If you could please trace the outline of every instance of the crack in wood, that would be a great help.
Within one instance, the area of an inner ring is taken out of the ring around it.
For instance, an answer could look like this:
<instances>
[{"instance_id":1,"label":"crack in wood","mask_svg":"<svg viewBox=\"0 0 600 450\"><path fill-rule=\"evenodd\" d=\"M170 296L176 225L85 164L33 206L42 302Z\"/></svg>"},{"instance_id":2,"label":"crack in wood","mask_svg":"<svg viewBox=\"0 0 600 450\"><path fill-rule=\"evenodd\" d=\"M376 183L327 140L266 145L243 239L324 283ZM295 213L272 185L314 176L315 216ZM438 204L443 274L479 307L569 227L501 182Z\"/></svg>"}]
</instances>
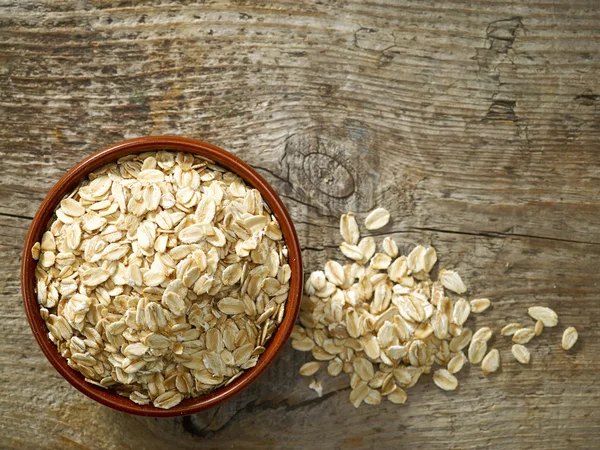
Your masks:
<instances>
[{"instance_id":1,"label":"crack in wood","mask_svg":"<svg viewBox=\"0 0 600 450\"><path fill-rule=\"evenodd\" d=\"M574 100L581 103L582 105L589 106L593 106L596 101L600 100L600 95L594 94L590 91L586 91L581 94L574 97Z\"/></svg>"},{"instance_id":2,"label":"crack in wood","mask_svg":"<svg viewBox=\"0 0 600 450\"><path fill-rule=\"evenodd\" d=\"M183 418L182 424L185 431L195 436L202 436L211 431L210 428L214 421L219 411L221 410L222 406L217 406L219 407L214 408L214 412L208 422L205 426L201 426L201 424L191 418L200 416L199 415L191 416L187 416Z\"/></svg>"},{"instance_id":3,"label":"crack in wood","mask_svg":"<svg viewBox=\"0 0 600 450\"><path fill-rule=\"evenodd\" d=\"M336 394L351 390L350 386L342 388L333 390L320 397L315 397L293 405L288 405L283 401L278 403L270 402L256 403L256 401L249 402L237 410L224 422L217 429L210 429L210 426L217 415L217 413L214 414L209 424L203 429L194 424L192 418L184 418L184 427L187 432L202 438L210 437L222 430L230 423L234 421L241 414L246 413L250 414L262 411L285 409L286 412L292 412L307 407L313 407L321 403L325 402Z\"/></svg>"},{"instance_id":4,"label":"crack in wood","mask_svg":"<svg viewBox=\"0 0 600 450\"><path fill-rule=\"evenodd\" d=\"M496 238L504 238L517 237L522 238L546 240L550 241L568 243L588 245L600 245L600 242L589 241L575 240L534 235L526 234L494 232L493 231L487 232L483 231L479 232L465 232L450 230L444 230L435 228L419 227L410 227L409 229L420 231L427 231L454 234Z\"/></svg>"},{"instance_id":5,"label":"crack in wood","mask_svg":"<svg viewBox=\"0 0 600 450\"><path fill-rule=\"evenodd\" d=\"M320 247L302 246L301 245L301 250L304 251L315 251L317 252L324 251L327 249L339 249L339 245L324 245Z\"/></svg>"},{"instance_id":6,"label":"crack in wood","mask_svg":"<svg viewBox=\"0 0 600 450\"><path fill-rule=\"evenodd\" d=\"M23 215L19 215L15 214L7 213L0 212L0 216L15 218L27 220L33 220L33 217Z\"/></svg>"},{"instance_id":7,"label":"crack in wood","mask_svg":"<svg viewBox=\"0 0 600 450\"><path fill-rule=\"evenodd\" d=\"M338 218L334 215L324 214L318 207L311 204L290 196L282 193L278 193L279 196L283 198L288 199L295 202L305 206L316 210L320 216L325 217L333 218L337 219Z\"/></svg>"},{"instance_id":8,"label":"crack in wood","mask_svg":"<svg viewBox=\"0 0 600 450\"><path fill-rule=\"evenodd\" d=\"M450 230L432 227L408 227L402 230L386 230L379 232L371 232L362 234L360 238L369 236L374 237L389 236L395 234L415 233L424 231L437 233L459 235L492 238L499 239L512 238L514 237L519 238L536 239L557 242L576 244L600 246L600 242L558 238L528 234L510 233L491 231L484 231L470 232L466 231ZM339 245L324 245L320 247L315 247L303 245L301 250L318 251L323 251L329 248L339 248ZM307 225L321 227L322 225L313 224L308 221Z\"/></svg>"},{"instance_id":9,"label":"crack in wood","mask_svg":"<svg viewBox=\"0 0 600 450\"><path fill-rule=\"evenodd\" d=\"M285 183L289 183L289 180L278 174L267 168L258 166L257 165L253 165L252 167L257 170L266 172L277 179Z\"/></svg>"},{"instance_id":10,"label":"crack in wood","mask_svg":"<svg viewBox=\"0 0 600 450\"><path fill-rule=\"evenodd\" d=\"M340 228L339 227L335 225L325 224L316 224L309 221L295 220L294 221L294 225L303 225L314 226L324 228L332 229L336 230Z\"/></svg>"},{"instance_id":11,"label":"crack in wood","mask_svg":"<svg viewBox=\"0 0 600 450\"><path fill-rule=\"evenodd\" d=\"M516 39L516 33L519 28L523 28L522 17L513 17L508 19L503 19L494 21L489 24L486 30L486 35L490 45L490 49L500 53L507 54L509 50L511 50Z\"/></svg>"}]
</instances>

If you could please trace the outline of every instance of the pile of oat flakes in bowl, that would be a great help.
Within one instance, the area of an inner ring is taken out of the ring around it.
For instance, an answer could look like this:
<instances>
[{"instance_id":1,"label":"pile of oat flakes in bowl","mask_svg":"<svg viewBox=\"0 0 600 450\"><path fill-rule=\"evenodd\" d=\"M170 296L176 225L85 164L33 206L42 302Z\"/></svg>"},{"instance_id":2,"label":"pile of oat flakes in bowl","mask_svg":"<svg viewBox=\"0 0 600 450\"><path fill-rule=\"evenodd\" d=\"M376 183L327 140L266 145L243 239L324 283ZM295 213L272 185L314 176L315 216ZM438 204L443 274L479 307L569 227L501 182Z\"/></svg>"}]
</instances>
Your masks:
<instances>
[{"instance_id":1,"label":"pile of oat flakes in bowl","mask_svg":"<svg viewBox=\"0 0 600 450\"><path fill-rule=\"evenodd\" d=\"M36 261L36 290L41 314L48 328L50 338L71 367L81 373L88 382L111 389L141 405L149 404L166 409L174 407L185 398L196 397L230 383L256 364L267 342L283 319L291 275L286 247L279 224L257 190L248 187L240 177L208 160L188 153L160 151L129 155L97 170L60 202L49 228L31 250Z\"/></svg>"}]
</instances>

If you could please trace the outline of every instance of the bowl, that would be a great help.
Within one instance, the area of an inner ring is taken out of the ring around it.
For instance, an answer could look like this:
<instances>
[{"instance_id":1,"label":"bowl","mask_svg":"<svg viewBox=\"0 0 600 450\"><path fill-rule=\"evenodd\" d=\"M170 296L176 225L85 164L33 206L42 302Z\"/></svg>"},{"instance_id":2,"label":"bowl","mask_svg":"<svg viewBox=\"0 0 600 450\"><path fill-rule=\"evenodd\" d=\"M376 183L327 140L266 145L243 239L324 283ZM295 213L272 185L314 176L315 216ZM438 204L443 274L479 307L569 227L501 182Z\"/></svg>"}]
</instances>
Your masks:
<instances>
[{"instance_id":1,"label":"bowl","mask_svg":"<svg viewBox=\"0 0 600 450\"><path fill-rule=\"evenodd\" d=\"M89 156L77 164L60 179L46 196L33 219L26 238L21 267L21 286L25 310L30 326L41 349L49 361L63 377L77 389L95 401L120 411L145 416L168 417L192 414L216 406L229 399L250 385L272 364L287 342L299 312L303 278L300 247L293 223L284 205L271 186L253 169L245 162L228 152L213 145L192 139L169 136L135 138L109 146ZM290 289L283 320L271 338L266 349L259 359L256 366L245 371L242 375L227 386L218 388L206 395L184 400L176 406L167 410L160 409L152 405L139 405L113 391L98 387L85 381L83 375L68 366L66 359L61 356L53 342L49 339L46 325L40 314L38 301L34 290L36 262L31 255L31 249L34 243L39 242L59 202L93 171L119 158L129 154L160 149L192 153L211 159L223 167L239 175L250 186L258 190L279 222L288 250L288 263L291 269Z\"/></svg>"}]
</instances>

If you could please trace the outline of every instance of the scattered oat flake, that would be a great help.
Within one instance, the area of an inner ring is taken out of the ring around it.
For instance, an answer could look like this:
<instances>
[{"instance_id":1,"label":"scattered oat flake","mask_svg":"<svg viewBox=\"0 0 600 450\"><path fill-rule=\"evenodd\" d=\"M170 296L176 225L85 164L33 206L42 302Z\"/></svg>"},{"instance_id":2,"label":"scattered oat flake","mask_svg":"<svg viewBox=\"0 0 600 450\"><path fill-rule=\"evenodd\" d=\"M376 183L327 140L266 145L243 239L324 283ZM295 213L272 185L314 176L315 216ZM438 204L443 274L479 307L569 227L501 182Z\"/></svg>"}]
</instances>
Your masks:
<instances>
[{"instance_id":1,"label":"scattered oat flake","mask_svg":"<svg viewBox=\"0 0 600 450\"><path fill-rule=\"evenodd\" d=\"M575 327L568 327L563 333L561 345L564 350L570 350L574 346L578 339L578 333Z\"/></svg>"},{"instance_id":2,"label":"scattered oat flake","mask_svg":"<svg viewBox=\"0 0 600 450\"><path fill-rule=\"evenodd\" d=\"M355 216L351 211L349 213L342 215L340 221L340 233L345 242L349 244L354 245L358 244L360 236L358 225L356 221Z\"/></svg>"},{"instance_id":3,"label":"scattered oat flake","mask_svg":"<svg viewBox=\"0 0 600 450\"><path fill-rule=\"evenodd\" d=\"M541 320L537 320L535 324L534 329L535 336L540 336L543 331L544 327L543 323Z\"/></svg>"},{"instance_id":4,"label":"scattered oat flake","mask_svg":"<svg viewBox=\"0 0 600 450\"><path fill-rule=\"evenodd\" d=\"M368 214L368 215L365 219L365 227L369 230L374 230L379 229L385 226L389 222L390 218L390 213L386 209L382 208L376 208Z\"/></svg>"},{"instance_id":5,"label":"scattered oat flake","mask_svg":"<svg viewBox=\"0 0 600 450\"><path fill-rule=\"evenodd\" d=\"M376 270L384 270L388 268L390 266L391 262L391 257L386 254L382 253L376 253L371 260L371 267Z\"/></svg>"},{"instance_id":6,"label":"scattered oat flake","mask_svg":"<svg viewBox=\"0 0 600 450\"><path fill-rule=\"evenodd\" d=\"M511 351L516 360L522 364L529 364L530 360L530 353L528 349L523 345L519 344L515 344L514 346L513 344Z\"/></svg>"},{"instance_id":7,"label":"scattered oat flake","mask_svg":"<svg viewBox=\"0 0 600 450\"><path fill-rule=\"evenodd\" d=\"M471 310L470 305L465 299L461 298L456 301L454 306L453 313L453 320L455 324L462 326L466 321L469 315Z\"/></svg>"},{"instance_id":8,"label":"scattered oat flake","mask_svg":"<svg viewBox=\"0 0 600 450\"><path fill-rule=\"evenodd\" d=\"M528 308L528 314L535 320L540 320L545 327L555 327L558 323L558 316L552 309L545 307L537 306Z\"/></svg>"},{"instance_id":9,"label":"scattered oat flake","mask_svg":"<svg viewBox=\"0 0 600 450\"><path fill-rule=\"evenodd\" d=\"M329 260L325 265L325 274L328 280L336 286L340 286L344 284L345 278L345 273L342 265L335 261Z\"/></svg>"},{"instance_id":10,"label":"scattered oat flake","mask_svg":"<svg viewBox=\"0 0 600 450\"><path fill-rule=\"evenodd\" d=\"M439 276L439 280L444 287L458 294L464 293L467 289L464 283L458 273L454 271L448 270L441 270Z\"/></svg>"},{"instance_id":11,"label":"scattered oat flake","mask_svg":"<svg viewBox=\"0 0 600 450\"><path fill-rule=\"evenodd\" d=\"M452 374L458 373L462 368L467 360L465 356L461 353L460 353L458 354L457 354L449 361L447 366L447 370Z\"/></svg>"},{"instance_id":12,"label":"scattered oat flake","mask_svg":"<svg viewBox=\"0 0 600 450\"><path fill-rule=\"evenodd\" d=\"M490 299L484 298L480 298L476 299L472 299L470 302L471 308L471 312L474 313L481 313L488 309L490 307L491 303Z\"/></svg>"},{"instance_id":13,"label":"scattered oat flake","mask_svg":"<svg viewBox=\"0 0 600 450\"><path fill-rule=\"evenodd\" d=\"M317 393L318 397L322 397L323 393L323 389L321 381L316 381L318 380L313 379L309 385L309 388L314 390Z\"/></svg>"},{"instance_id":14,"label":"scattered oat flake","mask_svg":"<svg viewBox=\"0 0 600 450\"><path fill-rule=\"evenodd\" d=\"M487 342L490 340L493 335L493 331L488 327L482 327L475 332L472 339L474 340L477 339L482 339L486 341Z\"/></svg>"},{"instance_id":15,"label":"scattered oat flake","mask_svg":"<svg viewBox=\"0 0 600 450\"><path fill-rule=\"evenodd\" d=\"M389 237L385 237L382 243L382 248L385 253L391 258L396 258L398 255L399 250L398 247L397 243L392 238L388 236Z\"/></svg>"},{"instance_id":16,"label":"scattered oat flake","mask_svg":"<svg viewBox=\"0 0 600 450\"><path fill-rule=\"evenodd\" d=\"M525 344L529 342L535 335L535 330L530 327L525 327L527 328L522 328L518 330L513 334L512 341L516 344Z\"/></svg>"},{"instance_id":17,"label":"scattered oat flake","mask_svg":"<svg viewBox=\"0 0 600 450\"><path fill-rule=\"evenodd\" d=\"M452 338L449 344L449 350L453 352L458 352L468 345L471 341L473 333L470 329L464 327L459 335Z\"/></svg>"},{"instance_id":18,"label":"scattered oat flake","mask_svg":"<svg viewBox=\"0 0 600 450\"><path fill-rule=\"evenodd\" d=\"M482 339L473 339L469 347L468 354L469 363L474 364L479 364L483 359L487 351L487 342Z\"/></svg>"},{"instance_id":19,"label":"scattered oat flake","mask_svg":"<svg viewBox=\"0 0 600 450\"><path fill-rule=\"evenodd\" d=\"M400 387L396 387L387 397L390 402L397 404L403 404L405 403L407 399L407 395L405 391L401 388Z\"/></svg>"},{"instance_id":20,"label":"scattered oat flake","mask_svg":"<svg viewBox=\"0 0 600 450\"><path fill-rule=\"evenodd\" d=\"M501 331L501 335L504 336L511 336L513 335L519 330L524 327L521 324L517 323L510 323L503 327Z\"/></svg>"},{"instance_id":21,"label":"scattered oat flake","mask_svg":"<svg viewBox=\"0 0 600 450\"><path fill-rule=\"evenodd\" d=\"M311 351L314 347L315 346L314 341L309 337L308 336L298 339L292 339L292 340L291 344L294 349L300 351Z\"/></svg>"},{"instance_id":22,"label":"scattered oat flake","mask_svg":"<svg viewBox=\"0 0 600 450\"><path fill-rule=\"evenodd\" d=\"M492 349L484 358L482 362L482 370L484 375L486 376L493 372L497 371L500 366L500 355L498 349Z\"/></svg>"},{"instance_id":23,"label":"scattered oat flake","mask_svg":"<svg viewBox=\"0 0 600 450\"><path fill-rule=\"evenodd\" d=\"M320 368L321 367L321 363L313 361L312 362L308 362L302 365L300 369L299 370L299 374L303 376L311 376L315 374Z\"/></svg>"},{"instance_id":24,"label":"scattered oat flake","mask_svg":"<svg viewBox=\"0 0 600 450\"><path fill-rule=\"evenodd\" d=\"M374 368L372 363L366 358L358 357L353 361L353 365L355 373L359 375L359 377L365 381L370 381L374 376Z\"/></svg>"},{"instance_id":25,"label":"scattered oat flake","mask_svg":"<svg viewBox=\"0 0 600 450\"><path fill-rule=\"evenodd\" d=\"M367 396L369 393L369 389L368 385L364 384L360 384L360 385L353 389L350 393L349 397L350 401L354 406L356 408L358 408Z\"/></svg>"},{"instance_id":26,"label":"scattered oat flake","mask_svg":"<svg viewBox=\"0 0 600 450\"><path fill-rule=\"evenodd\" d=\"M365 403L371 405L379 405L381 402L382 398L382 394L378 390L374 389L369 389L368 393L364 400Z\"/></svg>"},{"instance_id":27,"label":"scattered oat flake","mask_svg":"<svg viewBox=\"0 0 600 450\"><path fill-rule=\"evenodd\" d=\"M342 371L343 367L343 365L342 361L338 358L335 358L329 362L327 367L327 371L330 376L335 377L339 375Z\"/></svg>"},{"instance_id":28,"label":"scattered oat flake","mask_svg":"<svg viewBox=\"0 0 600 450\"><path fill-rule=\"evenodd\" d=\"M456 377L447 370L445 369L440 369L435 371L433 378L434 383L441 389L446 391L450 391L455 390L458 385L458 381Z\"/></svg>"},{"instance_id":29,"label":"scattered oat flake","mask_svg":"<svg viewBox=\"0 0 600 450\"><path fill-rule=\"evenodd\" d=\"M360 261L361 263L371 259L376 251L376 243L373 237L368 236L360 240L358 247L362 254L362 258Z\"/></svg>"},{"instance_id":30,"label":"scattered oat flake","mask_svg":"<svg viewBox=\"0 0 600 450\"><path fill-rule=\"evenodd\" d=\"M340 245L340 249L343 254L347 257L356 261L360 261L363 257L363 254L360 248L356 245L349 244L345 242Z\"/></svg>"}]
</instances>

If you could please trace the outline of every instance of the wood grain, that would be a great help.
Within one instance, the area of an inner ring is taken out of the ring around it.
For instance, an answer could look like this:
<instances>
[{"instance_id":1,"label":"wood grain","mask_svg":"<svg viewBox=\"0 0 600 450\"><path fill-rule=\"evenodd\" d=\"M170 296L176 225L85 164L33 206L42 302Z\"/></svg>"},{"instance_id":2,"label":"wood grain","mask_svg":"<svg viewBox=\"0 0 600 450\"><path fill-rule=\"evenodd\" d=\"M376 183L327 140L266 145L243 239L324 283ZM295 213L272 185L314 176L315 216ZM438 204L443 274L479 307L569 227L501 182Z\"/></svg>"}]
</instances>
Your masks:
<instances>
[{"instance_id":1,"label":"wood grain","mask_svg":"<svg viewBox=\"0 0 600 450\"><path fill-rule=\"evenodd\" d=\"M596 214L600 206L600 6L596 0L454 1L246 1L57 1L0 1L0 266L0 382L5 394L0 399L0 448L284 448L591 449L600 443L599 342L598 269L600 237ZM18 265L25 232L43 196L68 168L94 150L128 137L172 133L202 139L230 150L256 167L279 192L297 225L307 272L318 268L329 258L339 259L338 214L353 209L361 218L377 204L392 210L393 222L375 235L391 233L405 251L415 243L432 243L438 250L441 265L459 268L473 295L492 297L495 307L474 323L498 328L508 321L525 320L526 309L533 304L549 305L559 313L561 323L531 343L532 364L526 368L511 360L508 340L498 337L491 343L501 351L502 370L485 379L475 367L460 374L460 390L444 394L428 378L410 391L408 405L352 408L344 380L325 380L325 397L319 398L296 373L306 357L288 347L274 366L249 390L220 408L187 418L159 420L125 415L95 404L70 387L45 360L26 323L18 285ZM568 354L559 348L562 328L577 325L581 340Z\"/></svg>"}]
</instances>

